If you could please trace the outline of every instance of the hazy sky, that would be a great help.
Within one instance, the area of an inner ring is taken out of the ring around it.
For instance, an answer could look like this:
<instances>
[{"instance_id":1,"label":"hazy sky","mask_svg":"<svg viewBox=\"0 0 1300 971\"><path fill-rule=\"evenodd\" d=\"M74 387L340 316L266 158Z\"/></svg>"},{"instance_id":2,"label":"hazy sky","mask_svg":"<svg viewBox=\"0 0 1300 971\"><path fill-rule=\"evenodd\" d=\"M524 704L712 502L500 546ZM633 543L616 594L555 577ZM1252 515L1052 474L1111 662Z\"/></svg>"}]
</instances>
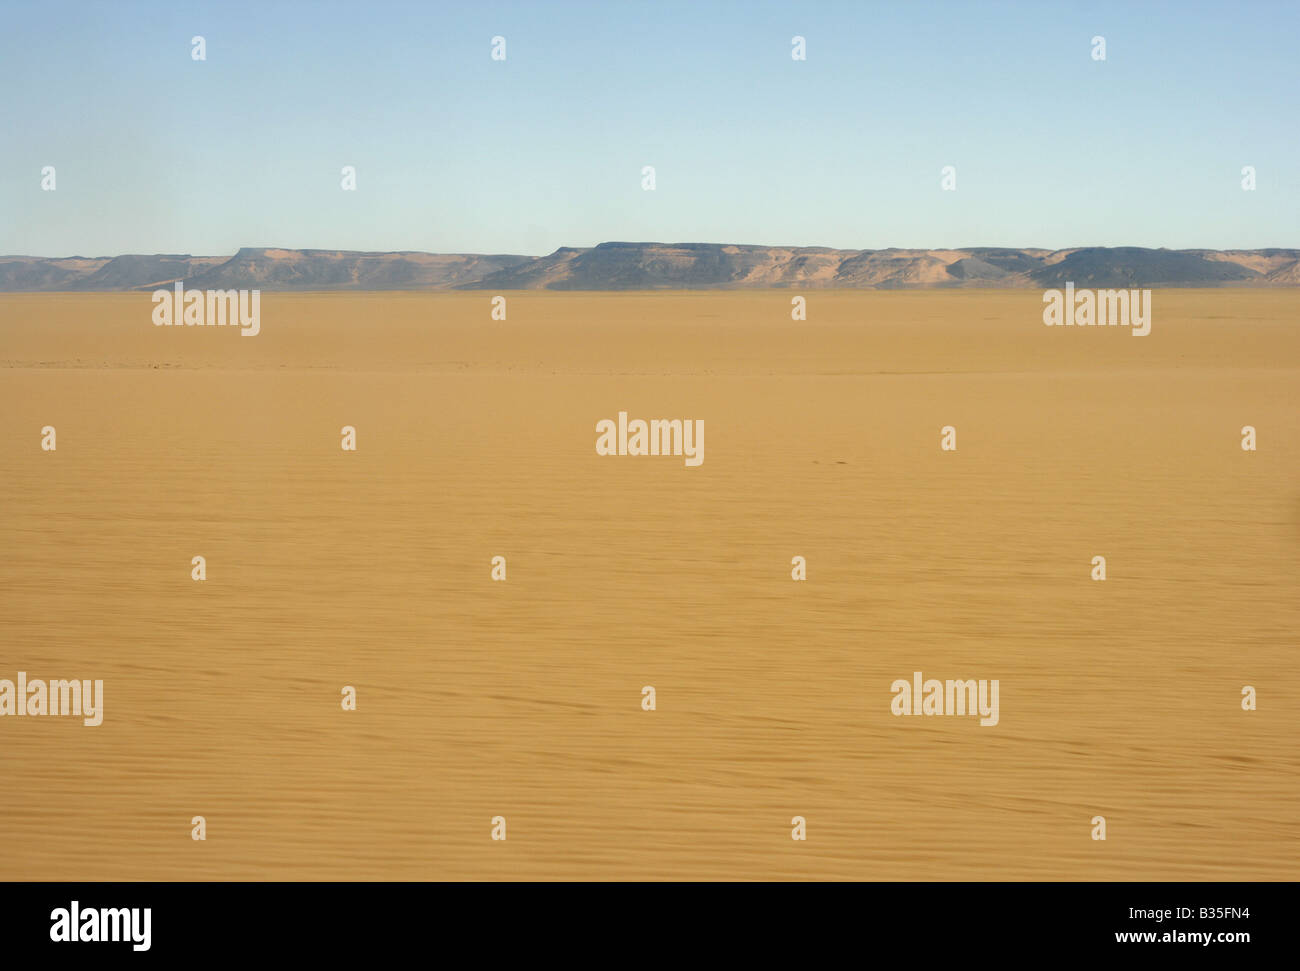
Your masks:
<instances>
[{"instance_id":1,"label":"hazy sky","mask_svg":"<svg viewBox=\"0 0 1300 971\"><path fill-rule=\"evenodd\" d=\"M249 246L537 254L609 240L901 247L1130 245L1228 248L1300 245L1299 3L816 2L424 2L4 2L0 38L0 253L53 256L167 252L221 255ZM940 169L957 167L957 191L940 191ZM343 165L357 168L357 192L339 189ZM792 36L807 37L807 61L791 60ZM41 168L56 166L57 191L41 191ZM1241 191L1241 168L1256 167L1258 190ZM506 37L506 61L489 58L493 35ZM207 61L191 60L193 35L206 38ZM656 166L657 189L640 188L644 165ZM1090 57L1094 34L1106 39L1106 61Z\"/></svg>"}]
</instances>

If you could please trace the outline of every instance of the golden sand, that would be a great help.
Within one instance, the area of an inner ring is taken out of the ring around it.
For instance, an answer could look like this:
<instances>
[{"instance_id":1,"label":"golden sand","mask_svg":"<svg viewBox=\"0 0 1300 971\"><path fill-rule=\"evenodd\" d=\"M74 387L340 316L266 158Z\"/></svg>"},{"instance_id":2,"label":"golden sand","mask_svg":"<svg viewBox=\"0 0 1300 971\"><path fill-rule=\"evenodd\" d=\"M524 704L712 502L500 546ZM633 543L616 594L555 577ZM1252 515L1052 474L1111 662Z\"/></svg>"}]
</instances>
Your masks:
<instances>
[{"instance_id":1,"label":"golden sand","mask_svg":"<svg viewBox=\"0 0 1300 971\"><path fill-rule=\"evenodd\" d=\"M1118 328L1044 328L1040 292L811 292L808 322L790 321L790 293L508 294L508 322L489 320L489 294L263 294L260 336L225 328L153 328L148 295L0 295L0 677L104 679L105 723L92 729L73 718L0 717L0 879L1300 879L1297 631L1300 627L1300 295L1293 291L1156 291L1149 337ZM594 426L620 412L705 420L706 461L597 456ZM891 681L925 677L1000 679L1000 721L891 715ZM939 450L942 425L957 427L958 451ZM340 450L341 426L357 427L358 452ZM507 557L508 581L490 581L491 556ZM340 709L341 686L357 686L358 711ZM808 581L790 580L793 555L807 557ZM1240 449L1245 424L1258 428L1258 452ZM1107 557L1108 580L1090 580L1092 556ZM207 557L207 581L190 580L192 556ZM1257 687L1258 711L1241 710L1242 686ZM57 427L57 452L39 448L44 425ZM207 841L190 839L192 816L207 817ZM1092 816L1107 817L1107 841L1090 839ZM789 838L794 815L807 818L807 842ZM507 817L508 840L489 839L495 815ZM657 711L641 710L642 686L656 686Z\"/></svg>"}]
</instances>

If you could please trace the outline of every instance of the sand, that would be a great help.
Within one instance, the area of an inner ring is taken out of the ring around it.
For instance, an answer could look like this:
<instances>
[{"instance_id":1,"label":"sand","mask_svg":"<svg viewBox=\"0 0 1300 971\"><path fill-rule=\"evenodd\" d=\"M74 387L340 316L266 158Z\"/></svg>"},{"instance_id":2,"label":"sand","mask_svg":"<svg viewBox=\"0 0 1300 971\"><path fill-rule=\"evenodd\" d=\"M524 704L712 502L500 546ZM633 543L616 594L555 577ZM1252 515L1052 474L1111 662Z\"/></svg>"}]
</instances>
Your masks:
<instances>
[{"instance_id":1,"label":"sand","mask_svg":"<svg viewBox=\"0 0 1300 971\"><path fill-rule=\"evenodd\" d=\"M808 322L790 321L790 292L615 294L508 293L508 321L489 320L489 294L263 294L261 334L151 326L148 294L0 295L0 677L104 679L105 721L92 729L74 718L0 717L0 879L1242 879L1300 880L1297 631L1300 619L1300 294L1288 290L1156 291L1152 332L1043 327L1039 292L810 292ZM706 421L706 459L597 456L594 424L618 413ZM927 677L1000 679L1000 721L891 715L890 684L919 670ZM940 451L941 426L957 428L957 452ZM340 450L341 426L356 426L358 451ZM1258 428L1258 452L1240 449L1245 424ZM490 580L492 556L507 557L508 580ZM807 557L808 580L790 580L792 556ZM341 710L341 686L357 687L358 710ZM1258 711L1241 710L1242 686L1258 689ZM57 427L57 452L39 448L44 425ZM1094 555L1107 557L1107 581L1090 580ZM191 840L192 816L207 818L207 841ZM206 556L207 580L191 580L192 556ZM793 816L806 817L807 841L790 839ZM1093 816L1107 818L1107 840L1091 839ZM641 710L644 685L656 687L657 710ZM507 818L507 840L489 838L496 815Z\"/></svg>"}]
</instances>

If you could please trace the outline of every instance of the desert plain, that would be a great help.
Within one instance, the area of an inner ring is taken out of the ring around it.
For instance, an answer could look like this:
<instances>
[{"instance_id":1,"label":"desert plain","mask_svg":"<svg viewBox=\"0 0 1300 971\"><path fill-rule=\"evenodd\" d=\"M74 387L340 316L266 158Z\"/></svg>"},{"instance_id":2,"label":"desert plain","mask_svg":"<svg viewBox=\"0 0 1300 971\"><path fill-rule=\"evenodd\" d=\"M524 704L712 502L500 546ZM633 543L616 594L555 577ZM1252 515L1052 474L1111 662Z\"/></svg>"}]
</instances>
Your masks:
<instances>
[{"instance_id":1,"label":"desert plain","mask_svg":"<svg viewBox=\"0 0 1300 971\"><path fill-rule=\"evenodd\" d=\"M812 291L806 321L790 320L791 292L507 293L507 320L491 320L490 293L262 293L260 331L151 326L149 294L0 294L0 677L103 679L104 719L0 717L0 880L474 880L479 879L1300 880L1300 640L1300 291L1279 289L1155 290L1151 329L1043 327L1041 291ZM890 685L915 673L1000 681L1000 721L892 715ZM595 424L618 414L705 421L705 460L597 455ZM356 428L356 452L340 449L343 425ZM507 580L491 580L492 557L506 557ZM357 710L341 709L342 686L356 687ZM41 449L42 427L57 428L57 450ZM791 580L793 556L806 557L807 580ZM807 840L791 840L792 817L805 817ZM940 449L942 427L956 429L956 451ZM195 815L206 818L206 841L190 839ZM495 816L507 820L507 840L490 839ZM1107 840L1093 840L1093 816L1106 817ZM190 578L195 555L206 557L206 580ZM1256 428L1257 450L1241 449L1245 425ZM656 710L642 710L642 687L655 687ZM1242 710L1243 687L1256 689L1257 710ZM1096 555L1106 557L1106 581L1091 579Z\"/></svg>"}]
</instances>

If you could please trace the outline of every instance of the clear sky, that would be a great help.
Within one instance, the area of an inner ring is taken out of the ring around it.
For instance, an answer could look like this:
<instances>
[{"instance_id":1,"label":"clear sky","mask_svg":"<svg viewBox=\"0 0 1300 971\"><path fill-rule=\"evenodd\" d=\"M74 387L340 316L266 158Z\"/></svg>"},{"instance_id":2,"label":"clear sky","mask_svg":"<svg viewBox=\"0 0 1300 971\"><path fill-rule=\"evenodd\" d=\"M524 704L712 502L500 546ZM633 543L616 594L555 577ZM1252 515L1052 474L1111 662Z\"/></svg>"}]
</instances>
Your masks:
<instances>
[{"instance_id":1,"label":"clear sky","mask_svg":"<svg viewBox=\"0 0 1300 971\"><path fill-rule=\"evenodd\" d=\"M164 252L221 255L249 246L538 254L610 240L826 245L844 248L1125 245L1232 248L1300 245L1300 2L872 2L868 0L780 2L384 2L2 0L0 33L0 253L52 256ZM357 192L339 188L343 165L357 168ZM957 169L957 190L940 191L940 169ZM1257 191L1241 191L1241 168L1256 167ZM492 36L506 37L506 61L490 59ZM191 60L192 36L206 39L207 61ZM806 37L807 61L790 58L794 35ZM56 191L41 191L41 169L56 168ZM645 164L656 167L656 190L640 187ZM1093 36L1105 36L1106 61L1090 56Z\"/></svg>"}]
</instances>

